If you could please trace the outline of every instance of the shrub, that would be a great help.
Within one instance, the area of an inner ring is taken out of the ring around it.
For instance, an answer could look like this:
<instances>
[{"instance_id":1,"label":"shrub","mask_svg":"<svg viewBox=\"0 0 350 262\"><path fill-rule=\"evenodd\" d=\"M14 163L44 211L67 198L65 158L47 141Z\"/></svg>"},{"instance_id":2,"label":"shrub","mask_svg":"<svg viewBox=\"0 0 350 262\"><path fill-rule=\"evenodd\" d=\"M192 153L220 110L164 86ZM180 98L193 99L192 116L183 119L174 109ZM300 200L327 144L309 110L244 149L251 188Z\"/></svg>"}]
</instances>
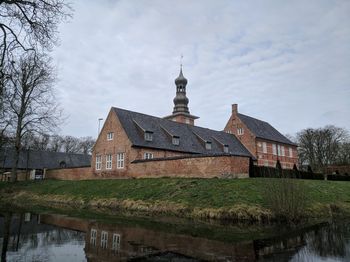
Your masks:
<instances>
[{"instance_id":1,"label":"shrub","mask_svg":"<svg viewBox=\"0 0 350 262\"><path fill-rule=\"evenodd\" d=\"M268 179L264 181L266 184L264 188L263 197L264 201L268 207L273 213L277 219L290 222L295 222L300 220L304 215L307 202L306 195L306 190L304 184L299 180L287 178L281 178L277 179Z\"/></svg>"}]
</instances>

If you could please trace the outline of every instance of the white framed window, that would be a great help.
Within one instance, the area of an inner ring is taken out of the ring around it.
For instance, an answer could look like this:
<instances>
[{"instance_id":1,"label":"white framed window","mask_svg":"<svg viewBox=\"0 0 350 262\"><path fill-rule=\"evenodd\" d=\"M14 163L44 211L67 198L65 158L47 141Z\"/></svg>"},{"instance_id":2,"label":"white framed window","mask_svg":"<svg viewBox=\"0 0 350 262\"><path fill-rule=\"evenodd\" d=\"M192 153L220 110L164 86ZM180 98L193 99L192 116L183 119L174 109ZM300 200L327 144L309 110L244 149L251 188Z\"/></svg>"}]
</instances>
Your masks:
<instances>
[{"instance_id":1,"label":"white framed window","mask_svg":"<svg viewBox=\"0 0 350 262\"><path fill-rule=\"evenodd\" d=\"M112 154L107 154L106 157L106 169L112 169Z\"/></svg>"},{"instance_id":2,"label":"white framed window","mask_svg":"<svg viewBox=\"0 0 350 262\"><path fill-rule=\"evenodd\" d=\"M31 218L31 213L28 212L24 214L24 222L30 222Z\"/></svg>"},{"instance_id":3,"label":"white framed window","mask_svg":"<svg viewBox=\"0 0 350 262\"><path fill-rule=\"evenodd\" d=\"M112 239L112 248L110 249L117 251L120 249L121 238L120 234L118 234L114 233Z\"/></svg>"},{"instance_id":4,"label":"white framed window","mask_svg":"<svg viewBox=\"0 0 350 262\"><path fill-rule=\"evenodd\" d=\"M108 232L104 231L102 231L101 234L101 248L106 249L107 249L108 243Z\"/></svg>"},{"instance_id":5,"label":"white framed window","mask_svg":"<svg viewBox=\"0 0 350 262\"><path fill-rule=\"evenodd\" d=\"M102 156L100 155L96 155L96 170L101 170L102 168Z\"/></svg>"},{"instance_id":6,"label":"white framed window","mask_svg":"<svg viewBox=\"0 0 350 262\"><path fill-rule=\"evenodd\" d=\"M97 230L95 229L91 229L90 238L90 244L94 246L96 246L97 232Z\"/></svg>"},{"instance_id":7,"label":"white framed window","mask_svg":"<svg viewBox=\"0 0 350 262\"><path fill-rule=\"evenodd\" d=\"M229 146L228 145L224 145L223 150L224 148L224 153L229 153Z\"/></svg>"},{"instance_id":8,"label":"white framed window","mask_svg":"<svg viewBox=\"0 0 350 262\"><path fill-rule=\"evenodd\" d=\"M268 160L265 160L264 162L264 166L268 167L269 165L269 164Z\"/></svg>"},{"instance_id":9,"label":"white framed window","mask_svg":"<svg viewBox=\"0 0 350 262\"><path fill-rule=\"evenodd\" d=\"M277 147L278 156L281 156L281 147L279 144Z\"/></svg>"},{"instance_id":10,"label":"white framed window","mask_svg":"<svg viewBox=\"0 0 350 262\"><path fill-rule=\"evenodd\" d=\"M272 144L272 147L273 155L277 155L277 149L276 144Z\"/></svg>"},{"instance_id":11,"label":"white framed window","mask_svg":"<svg viewBox=\"0 0 350 262\"><path fill-rule=\"evenodd\" d=\"M124 168L125 153L117 153L117 169L120 169Z\"/></svg>"},{"instance_id":12,"label":"white framed window","mask_svg":"<svg viewBox=\"0 0 350 262\"><path fill-rule=\"evenodd\" d=\"M285 156L285 150L284 146L281 146L281 156Z\"/></svg>"},{"instance_id":13,"label":"white framed window","mask_svg":"<svg viewBox=\"0 0 350 262\"><path fill-rule=\"evenodd\" d=\"M237 128L237 134L239 135L243 135L244 133L244 129L240 127L241 128Z\"/></svg>"},{"instance_id":14,"label":"white framed window","mask_svg":"<svg viewBox=\"0 0 350 262\"><path fill-rule=\"evenodd\" d=\"M113 132L109 132L108 134L107 132L107 139L108 141L113 140L114 134Z\"/></svg>"},{"instance_id":15,"label":"white framed window","mask_svg":"<svg viewBox=\"0 0 350 262\"><path fill-rule=\"evenodd\" d=\"M190 120L187 118L186 117L185 122L186 124L190 124Z\"/></svg>"},{"instance_id":16,"label":"white framed window","mask_svg":"<svg viewBox=\"0 0 350 262\"><path fill-rule=\"evenodd\" d=\"M231 134L232 134L232 131L231 130L227 130L226 133Z\"/></svg>"},{"instance_id":17,"label":"white framed window","mask_svg":"<svg viewBox=\"0 0 350 262\"><path fill-rule=\"evenodd\" d=\"M267 153L267 143L265 142L262 143L263 149L263 153Z\"/></svg>"},{"instance_id":18,"label":"white framed window","mask_svg":"<svg viewBox=\"0 0 350 262\"><path fill-rule=\"evenodd\" d=\"M180 143L180 138L176 136L173 136L172 139L172 144L175 145L179 145Z\"/></svg>"},{"instance_id":19,"label":"white framed window","mask_svg":"<svg viewBox=\"0 0 350 262\"><path fill-rule=\"evenodd\" d=\"M152 141L153 139L153 132L146 131L144 134L144 139L147 141Z\"/></svg>"},{"instance_id":20,"label":"white framed window","mask_svg":"<svg viewBox=\"0 0 350 262\"><path fill-rule=\"evenodd\" d=\"M293 150L290 146L289 149L289 157L291 157L292 159L293 155Z\"/></svg>"},{"instance_id":21,"label":"white framed window","mask_svg":"<svg viewBox=\"0 0 350 262\"><path fill-rule=\"evenodd\" d=\"M145 152L144 155L144 159L153 159L153 154L148 152Z\"/></svg>"},{"instance_id":22,"label":"white framed window","mask_svg":"<svg viewBox=\"0 0 350 262\"><path fill-rule=\"evenodd\" d=\"M210 141L206 141L205 146L207 150L211 150L212 148L212 143Z\"/></svg>"}]
</instances>

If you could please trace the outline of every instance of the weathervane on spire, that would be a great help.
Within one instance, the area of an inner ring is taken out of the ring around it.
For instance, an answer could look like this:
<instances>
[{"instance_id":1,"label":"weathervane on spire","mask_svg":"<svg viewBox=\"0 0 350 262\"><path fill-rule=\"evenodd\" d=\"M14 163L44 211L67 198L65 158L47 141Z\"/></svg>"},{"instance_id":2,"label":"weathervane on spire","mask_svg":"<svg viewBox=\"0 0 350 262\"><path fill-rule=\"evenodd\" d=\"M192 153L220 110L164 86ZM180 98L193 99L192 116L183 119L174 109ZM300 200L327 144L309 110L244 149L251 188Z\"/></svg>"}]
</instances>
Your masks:
<instances>
[{"instance_id":1,"label":"weathervane on spire","mask_svg":"<svg viewBox=\"0 0 350 262\"><path fill-rule=\"evenodd\" d=\"M183 65L182 61L183 63L183 54L181 54L180 61L180 67L182 70Z\"/></svg>"}]
</instances>

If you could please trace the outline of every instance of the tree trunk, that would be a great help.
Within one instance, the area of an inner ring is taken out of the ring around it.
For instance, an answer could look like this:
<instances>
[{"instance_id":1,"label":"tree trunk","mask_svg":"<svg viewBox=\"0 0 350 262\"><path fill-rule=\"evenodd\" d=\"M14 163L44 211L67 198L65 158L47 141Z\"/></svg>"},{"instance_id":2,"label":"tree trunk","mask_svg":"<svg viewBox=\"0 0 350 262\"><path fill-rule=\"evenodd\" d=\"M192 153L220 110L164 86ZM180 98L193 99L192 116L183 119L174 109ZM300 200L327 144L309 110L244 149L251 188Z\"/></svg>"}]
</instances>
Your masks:
<instances>
[{"instance_id":1,"label":"tree trunk","mask_svg":"<svg viewBox=\"0 0 350 262\"><path fill-rule=\"evenodd\" d=\"M6 262L6 256L8 245L10 235L10 231L11 219L12 215L10 213L6 213L5 215L4 228L4 235L2 248L1 257L1 261Z\"/></svg>"},{"instance_id":2,"label":"tree trunk","mask_svg":"<svg viewBox=\"0 0 350 262\"><path fill-rule=\"evenodd\" d=\"M18 165L21 148L22 122L22 116L21 114L18 118L17 128L16 132L15 143L14 160L14 164L12 168L11 181L12 182L16 182L17 180L17 175ZM22 113L22 110L21 111Z\"/></svg>"}]
</instances>

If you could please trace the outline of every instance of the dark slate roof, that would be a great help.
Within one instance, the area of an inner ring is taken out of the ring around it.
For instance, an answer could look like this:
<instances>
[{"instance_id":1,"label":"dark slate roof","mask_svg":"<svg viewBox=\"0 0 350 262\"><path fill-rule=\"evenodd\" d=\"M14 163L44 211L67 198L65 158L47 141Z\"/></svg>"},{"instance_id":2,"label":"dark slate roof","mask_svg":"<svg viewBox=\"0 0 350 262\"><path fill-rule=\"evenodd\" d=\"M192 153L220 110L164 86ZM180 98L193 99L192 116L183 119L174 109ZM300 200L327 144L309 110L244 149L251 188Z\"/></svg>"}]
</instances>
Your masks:
<instances>
[{"instance_id":1,"label":"dark slate roof","mask_svg":"<svg viewBox=\"0 0 350 262\"><path fill-rule=\"evenodd\" d=\"M45 168L50 169L61 168L60 163L65 162L65 168L83 167L91 165L91 155L79 154L56 152L42 151L26 150L22 150L20 153L18 167L20 169L26 169L28 166L28 169L43 169ZM14 163L13 155L14 149L8 148L4 148L0 153L0 167L8 169L13 167Z\"/></svg>"},{"instance_id":2,"label":"dark slate roof","mask_svg":"<svg viewBox=\"0 0 350 262\"><path fill-rule=\"evenodd\" d=\"M264 121L239 113L238 116L243 123L247 126L250 131L256 135L256 137L264 139L278 142L291 145L296 145L292 142L273 127L268 123Z\"/></svg>"},{"instance_id":3,"label":"dark slate roof","mask_svg":"<svg viewBox=\"0 0 350 262\"><path fill-rule=\"evenodd\" d=\"M252 157L252 156L249 152L234 135L229 134L222 131L216 131L187 124L180 123L165 119L139 113L117 108L113 108L117 115L125 131L133 146L146 147L150 148L168 150L194 154L219 154L223 153L223 146L224 144L229 146L229 154L234 155ZM153 132L153 141L145 141L144 136L144 131L148 131ZM180 137L180 144L177 146L172 144L171 136L176 136ZM205 150L205 141L209 141L212 142L212 150Z\"/></svg>"}]
</instances>

